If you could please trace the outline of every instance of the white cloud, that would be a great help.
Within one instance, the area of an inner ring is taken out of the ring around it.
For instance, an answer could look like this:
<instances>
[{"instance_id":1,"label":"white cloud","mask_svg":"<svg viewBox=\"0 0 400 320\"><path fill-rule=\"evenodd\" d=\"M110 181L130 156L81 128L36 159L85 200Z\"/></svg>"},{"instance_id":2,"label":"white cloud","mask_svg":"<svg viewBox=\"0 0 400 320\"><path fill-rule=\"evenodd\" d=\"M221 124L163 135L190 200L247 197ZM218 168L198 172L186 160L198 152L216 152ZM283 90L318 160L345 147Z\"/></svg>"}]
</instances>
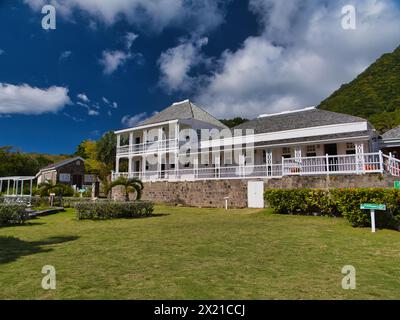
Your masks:
<instances>
[{"instance_id":1,"label":"white cloud","mask_svg":"<svg viewBox=\"0 0 400 320\"><path fill-rule=\"evenodd\" d=\"M85 94L80 94L79 93L78 98L85 102L81 102L79 101L75 103L80 106L88 110L87 111L89 116L96 116L100 115L100 112L98 111L100 108L96 102L94 105L90 105L88 104L90 101Z\"/></svg>"},{"instance_id":2,"label":"white cloud","mask_svg":"<svg viewBox=\"0 0 400 320\"><path fill-rule=\"evenodd\" d=\"M161 77L160 82L161 86L169 92L180 91L185 91L191 89L194 78L188 75L192 68L206 61L201 53L201 48L209 43L207 38L200 38L202 39L184 42L177 46L169 49L165 52L162 53L158 61L161 73Z\"/></svg>"},{"instance_id":3,"label":"white cloud","mask_svg":"<svg viewBox=\"0 0 400 320\"><path fill-rule=\"evenodd\" d=\"M119 50L113 51L109 51L105 50L102 54L102 58L98 61L103 67L103 73L107 75L109 75L113 73L119 68L125 64L132 56L132 55Z\"/></svg>"},{"instance_id":4,"label":"white cloud","mask_svg":"<svg viewBox=\"0 0 400 320\"><path fill-rule=\"evenodd\" d=\"M65 116L69 118L75 122L84 122L84 120L80 118L78 118L67 113L64 113L64 117Z\"/></svg>"},{"instance_id":5,"label":"white cloud","mask_svg":"<svg viewBox=\"0 0 400 320\"><path fill-rule=\"evenodd\" d=\"M0 114L25 114L36 115L46 113L54 113L64 108L64 106L71 103L68 93L68 88L53 86L46 89L42 89L30 86L26 84L19 85L15 85L3 83L0 83Z\"/></svg>"},{"instance_id":6,"label":"white cloud","mask_svg":"<svg viewBox=\"0 0 400 320\"><path fill-rule=\"evenodd\" d=\"M99 114L99 112L95 110L91 109L88 110L88 115L91 116L98 116Z\"/></svg>"},{"instance_id":7,"label":"white cloud","mask_svg":"<svg viewBox=\"0 0 400 320\"><path fill-rule=\"evenodd\" d=\"M130 116L132 115L125 115L121 120L121 122L124 126L129 127L133 127L135 126L149 117L147 113L145 112Z\"/></svg>"},{"instance_id":8,"label":"white cloud","mask_svg":"<svg viewBox=\"0 0 400 320\"><path fill-rule=\"evenodd\" d=\"M116 109L118 108L118 103L117 102L113 102L112 105L113 108Z\"/></svg>"},{"instance_id":9,"label":"white cloud","mask_svg":"<svg viewBox=\"0 0 400 320\"><path fill-rule=\"evenodd\" d=\"M138 35L134 33L130 32L127 32L124 38L125 42L125 46L127 50L130 50L134 41L138 38Z\"/></svg>"},{"instance_id":10,"label":"white cloud","mask_svg":"<svg viewBox=\"0 0 400 320\"><path fill-rule=\"evenodd\" d=\"M65 51L61 53L59 59L59 60L63 60L67 59L71 56L72 52L70 51Z\"/></svg>"},{"instance_id":11,"label":"white cloud","mask_svg":"<svg viewBox=\"0 0 400 320\"><path fill-rule=\"evenodd\" d=\"M263 0L250 0L250 9L258 16L264 30L260 35L247 38L239 49L233 52L225 50L215 67L216 71L208 80L207 85L199 89L195 100L208 107L209 111L219 117L242 116L253 117L259 114L315 105L328 96L342 84L350 81L384 53L391 51L400 44L400 10L393 0L352 0L357 9L358 21L357 30L344 30L341 26L341 8L349 2L345 0L334 1L297 0L289 1Z\"/></svg>"},{"instance_id":12,"label":"white cloud","mask_svg":"<svg viewBox=\"0 0 400 320\"><path fill-rule=\"evenodd\" d=\"M102 98L103 102L107 104L110 104L109 100L107 98L103 97Z\"/></svg>"},{"instance_id":13,"label":"white cloud","mask_svg":"<svg viewBox=\"0 0 400 320\"><path fill-rule=\"evenodd\" d=\"M95 19L108 25L112 24L123 19L130 23L138 26L147 31L149 30L158 32L169 26L178 26L192 31L203 32L213 29L219 25L224 21L224 6L227 0L152 0L64 0L50 1L56 8L59 14L72 20L74 11L77 10L82 11L88 15L90 19ZM23 0L34 10L39 11L44 4L48 4L48 0Z\"/></svg>"},{"instance_id":14,"label":"white cloud","mask_svg":"<svg viewBox=\"0 0 400 320\"><path fill-rule=\"evenodd\" d=\"M77 95L77 98L84 102L90 102L90 100L86 94L85 93L81 93Z\"/></svg>"},{"instance_id":15,"label":"white cloud","mask_svg":"<svg viewBox=\"0 0 400 320\"><path fill-rule=\"evenodd\" d=\"M6 52L4 50L0 49L0 56L4 54Z\"/></svg>"}]
</instances>

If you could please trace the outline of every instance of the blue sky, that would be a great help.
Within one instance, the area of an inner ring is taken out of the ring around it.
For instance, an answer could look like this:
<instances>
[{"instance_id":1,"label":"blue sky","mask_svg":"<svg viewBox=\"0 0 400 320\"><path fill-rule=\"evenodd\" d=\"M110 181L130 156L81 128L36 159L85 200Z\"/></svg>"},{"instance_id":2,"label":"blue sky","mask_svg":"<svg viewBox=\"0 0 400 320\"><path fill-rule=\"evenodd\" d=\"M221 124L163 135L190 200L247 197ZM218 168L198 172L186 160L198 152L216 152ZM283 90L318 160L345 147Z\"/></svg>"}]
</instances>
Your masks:
<instances>
[{"instance_id":1,"label":"blue sky","mask_svg":"<svg viewBox=\"0 0 400 320\"><path fill-rule=\"evenodd\" d=\"M2 0L0 4L0 145L13 145L27 152L72 153L82 139L96 139L104 132L133 125L176 101L190 98L219 118L238 116L254 117L260 114L315 105L345 82L350 81L383 53L391 51L400 44L400 10L397 0L319 1L233 0L229 1L191 0L67 0L50 1L38 0ZM351 2L357 9L357 29L349 31L341 27L341 8ZM42 6L50 3L57 8L57 30L42 30Z\"/></svg>"}]
</instances>

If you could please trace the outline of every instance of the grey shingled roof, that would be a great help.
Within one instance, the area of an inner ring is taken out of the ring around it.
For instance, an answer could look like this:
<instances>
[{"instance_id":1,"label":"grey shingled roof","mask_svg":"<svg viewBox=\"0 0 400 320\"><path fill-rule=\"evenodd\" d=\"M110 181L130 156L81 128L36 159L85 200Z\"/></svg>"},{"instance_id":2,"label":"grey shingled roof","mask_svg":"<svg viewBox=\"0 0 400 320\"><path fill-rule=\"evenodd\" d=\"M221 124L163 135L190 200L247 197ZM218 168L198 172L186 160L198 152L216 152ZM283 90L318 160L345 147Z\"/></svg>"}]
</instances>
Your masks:
<instances>
[{"instance_id":1,"label":"grey shingled roof","mask_svg":"<svg viewBox=\"0 0 400 320\"><path fill-rule=\"evenodd\" d=\"M399 126L391 130L382 135L382 139L385 140L396 139L400 139L400 126Z\"/></svg>"},{"instance_id":2,"label":"grey shingled roof","mask_svg":"<svg viewBox=\"0 0 400 320\"><path fill-rule=\"evenodd\" d=\"M180 120L193 119L212 124L218 127L226 128L226 126L210 114L204 110L194 104L188 100L182 102L173 104L169 107L158 113L152 117L140 123L139 126L153 124L173 120Z\"/></svg>"},{"instance_id":3,"label":"grey shingled roof","mask_svg":"<svg viewBox=\"0 0 400 320\"><path fill-rule=\"evenodd\" d=\"M255 119L244 123L232 129L254 129L256 134L261 133L277 132L281 131L313 127L336 124L340 124L358 122L366 122L367 120L359 117L338 113L317 109L306 109L296 112L287 113L272 115Z\"/></svg>"},{"instance_id":4,"label":"grey shingled roof","mask_svg":"<svg viewBox=\"0 0 400 320\"><path fill-rule=\"evenodd\" d=\"M44 171L53 170L61 167L72 162L79 160L83 161L85 160L81 157L73 157L75 158L71 158L52 164L51 164L40 169L40 172Z\"/></svg>"},{"instance_id":5,"label":"grey shingled roof","mask_svg":"<svg viewBox=\"0 0 400 320\"><path fill-rule=\"evenodd\" d=\"M346 139L349 138L358 138L363 137L364 139L368 139L369 135L369 131L362 131L360 132L355 132L336 134L325 135L316 137L317 136L309 137L305 137L290 139L275 140L269 141L260 142L253 144L257 147L258 146L268 147L266 146L283 145L290 143L303 143L317 141Z\"/></svg>"}]
</instances>

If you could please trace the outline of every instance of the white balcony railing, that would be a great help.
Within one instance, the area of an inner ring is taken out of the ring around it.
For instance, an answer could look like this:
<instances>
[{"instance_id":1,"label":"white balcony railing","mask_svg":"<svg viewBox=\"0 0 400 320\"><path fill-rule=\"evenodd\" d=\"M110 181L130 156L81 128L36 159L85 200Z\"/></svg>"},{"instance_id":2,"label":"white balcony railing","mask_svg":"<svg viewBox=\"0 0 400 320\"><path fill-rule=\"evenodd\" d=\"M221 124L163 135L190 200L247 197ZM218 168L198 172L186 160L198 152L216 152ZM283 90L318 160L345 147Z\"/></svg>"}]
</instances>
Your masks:
<instances>
[{"instance_id":1,"label":"white balcony railing","mask_svg":"<svg viewBox=\"0 0 400 320\"><path fill-rule=\"evenodd\" d=\"M380 153L373 153L354 155L346 155L315 157L283 159L281 164L263 165L253 166L207 167L173 170L154 171L123 173L113 173L112 178L114 180L121 176L130 178L135 177L145 181L179 181L236 179L265 178L281 178L282 176L299 175L327 175L350 174L385 173L396 176L400 176L400 161L390 156Z\"/></svg>"},{"instance_id":2,"label":"white balcony railing","mask_svg":"<svg viewBox=\"0 0 400 320\"><path fill-rule=\"evenodd\" d=\"M129 145L117 147L117 156L121 156L136 155L150 153L155 153L159 151L166 152L171 151L178 148L178 141L175 139L170 139L168 140L156 141L138 144Z\"/></svg>"}]
</instances>

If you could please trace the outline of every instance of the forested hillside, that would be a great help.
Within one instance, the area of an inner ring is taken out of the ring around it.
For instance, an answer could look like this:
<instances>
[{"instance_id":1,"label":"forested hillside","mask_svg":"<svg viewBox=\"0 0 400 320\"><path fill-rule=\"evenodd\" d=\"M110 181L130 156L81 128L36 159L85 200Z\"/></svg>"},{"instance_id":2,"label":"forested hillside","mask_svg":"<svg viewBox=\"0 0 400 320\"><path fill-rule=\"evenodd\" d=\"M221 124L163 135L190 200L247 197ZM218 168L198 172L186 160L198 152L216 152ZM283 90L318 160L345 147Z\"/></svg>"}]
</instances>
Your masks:
<instances>
[{"instance_id":1,"label":"forested hillside","mask_svg":"<svg viewBox=\"0 0 400 320\"><path fill-rule=\"evenodd\" d=\"M354 115L366 118L382 133L400 124L400 46L392 53L385 54L369 67L354 80L348 84L343 85L343 86L320 104L319 108L326 110Z\"/></svg>"}]
</instances>

